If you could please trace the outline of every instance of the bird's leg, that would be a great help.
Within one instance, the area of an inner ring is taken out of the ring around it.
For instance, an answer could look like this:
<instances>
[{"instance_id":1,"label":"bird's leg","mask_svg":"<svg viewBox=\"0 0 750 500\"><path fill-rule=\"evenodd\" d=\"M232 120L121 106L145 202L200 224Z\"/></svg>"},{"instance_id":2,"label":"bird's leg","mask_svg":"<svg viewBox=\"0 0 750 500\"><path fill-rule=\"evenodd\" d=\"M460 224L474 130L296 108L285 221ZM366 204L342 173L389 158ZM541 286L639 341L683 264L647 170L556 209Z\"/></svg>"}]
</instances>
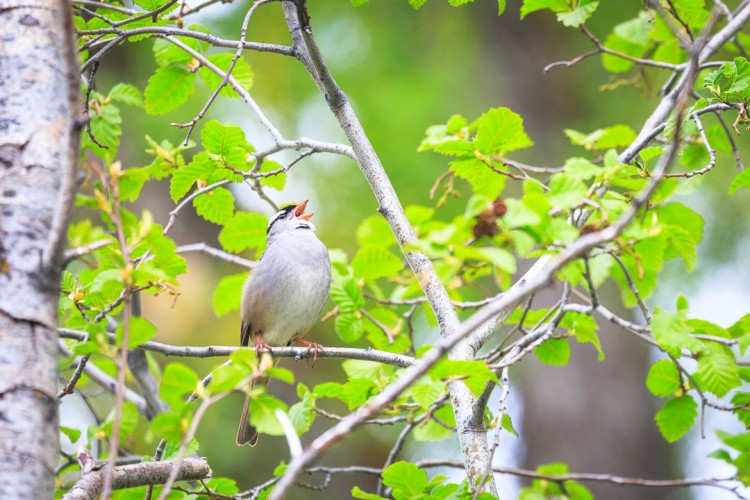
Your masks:
<instances>
[{"instance_id":1,"label":"bird's leg","mask_svg":"<svg viewBox=\"0 0 750 500\"><path fill-rule=\"evenodd\" d=\"M258 332L255 336L255 344L254 348L256 353L259 360L262 354L266 349L272 356L273 352L271 346L267 344L263 341L262 333Z\"/></svg>"},{"instance_id":2,"label":"bird's leg","mask_svg":"<svg viewBox=\"0 0 750 500\"><path fill-rule=\"evenodd\" d=\"M318 352L323 350L323 346L320 344L307 341L301 338L296 338L292 341L302 345L307 346L307 353L313 352L313 367L317 360Z\"/></svg>"}]
</instances>

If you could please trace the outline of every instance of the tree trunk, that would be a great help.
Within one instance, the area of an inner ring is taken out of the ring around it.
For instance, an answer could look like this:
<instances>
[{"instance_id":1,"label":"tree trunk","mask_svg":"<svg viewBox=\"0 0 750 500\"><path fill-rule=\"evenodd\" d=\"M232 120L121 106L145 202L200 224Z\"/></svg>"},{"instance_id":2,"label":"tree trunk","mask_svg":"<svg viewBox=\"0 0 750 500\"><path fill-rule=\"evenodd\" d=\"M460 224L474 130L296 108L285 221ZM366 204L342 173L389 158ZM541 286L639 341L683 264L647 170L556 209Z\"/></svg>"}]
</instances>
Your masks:
<instances>
[{"instance_id":1,"label":"tree trunk","mask_svg":"<svg viewBox=\"0 0 750 500\"><path fill-rule=\"evenodd\" d=\"M0 499L52 498L54 473L58 460L57 402L56 393L56 345L57 307L63 247L74 188L75 165L78 157L78 78L71 16L68 4L64 1L0 0Z\"/></svg>"}]
</instances>

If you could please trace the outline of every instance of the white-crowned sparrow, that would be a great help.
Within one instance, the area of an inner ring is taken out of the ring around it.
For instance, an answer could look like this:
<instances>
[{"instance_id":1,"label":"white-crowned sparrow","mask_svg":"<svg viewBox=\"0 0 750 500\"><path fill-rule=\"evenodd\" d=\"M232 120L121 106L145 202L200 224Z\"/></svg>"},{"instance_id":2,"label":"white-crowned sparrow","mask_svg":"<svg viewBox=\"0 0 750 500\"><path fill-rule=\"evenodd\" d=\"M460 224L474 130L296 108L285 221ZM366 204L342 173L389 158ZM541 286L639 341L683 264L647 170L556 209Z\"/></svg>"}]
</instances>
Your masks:
<instances>
[{"instance_id":1,"label":"white-crowned sparrow","mask_svg":"<svg viewBox=\"0 0 750 500\"><path fill-rule=\"evenodd\" d=\"M329 295L331 272L328 251L314 233L315 227L309 220L313 214L305 212L307 200L295 206L287 206L278 211L269 221L267 232L267 248L245 283L241 303L241 346L248 346L251 342L259 351L273 347L290 345L294 340L317 350L320 346L299 339L317 323ZM238 445L256 445L259 433L248 421L249 398L246 398L236 440Z\"/></svg>"}]
</instances>

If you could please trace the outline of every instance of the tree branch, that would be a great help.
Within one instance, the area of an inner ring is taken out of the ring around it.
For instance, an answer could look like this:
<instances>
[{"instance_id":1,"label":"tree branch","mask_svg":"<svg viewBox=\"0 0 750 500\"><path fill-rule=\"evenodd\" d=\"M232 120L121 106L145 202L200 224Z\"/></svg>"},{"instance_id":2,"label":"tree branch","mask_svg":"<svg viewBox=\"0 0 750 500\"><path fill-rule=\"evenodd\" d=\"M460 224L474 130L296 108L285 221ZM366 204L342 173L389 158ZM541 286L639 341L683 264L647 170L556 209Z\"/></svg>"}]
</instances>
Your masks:
<instances>
[{"instance_id":1,"label":"tree branch","mask_svg":"<svg viewBox=\"0 0 750 500\"><path fill-rule=\"evenodd\" d=\"M176 480L197 480L209 477L212 472L205 458L184 458L178 466L177 460L149 462L143 462L138 464L118 466L113 469L111 474L113 490L124 489L147 485L164 484L176 468ZM96 464L91 471L84 473L81 479L64 495L63 500L94 500L102 490L104 473L107 466L104 462Z\"/></svg>"}]
</instances>

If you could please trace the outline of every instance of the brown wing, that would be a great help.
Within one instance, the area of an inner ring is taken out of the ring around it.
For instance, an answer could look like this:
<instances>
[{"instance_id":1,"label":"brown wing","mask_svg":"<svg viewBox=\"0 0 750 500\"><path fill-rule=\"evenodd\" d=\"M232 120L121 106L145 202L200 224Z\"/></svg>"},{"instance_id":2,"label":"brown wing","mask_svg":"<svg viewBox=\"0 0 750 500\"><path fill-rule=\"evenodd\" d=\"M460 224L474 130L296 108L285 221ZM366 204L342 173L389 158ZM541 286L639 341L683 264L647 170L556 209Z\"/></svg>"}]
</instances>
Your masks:
<instances>
[{"instance_id":1,"label":"brown wing","mask_svg":"<svg viewBox=\"0 0 750 500\"><path fill-rule=\"evenodd\" d=\"M252 329L250 324L242 323L241 326L240 341L240 345L247 347L250 341L252 333Z\"/></svg>"}]
</instances>

